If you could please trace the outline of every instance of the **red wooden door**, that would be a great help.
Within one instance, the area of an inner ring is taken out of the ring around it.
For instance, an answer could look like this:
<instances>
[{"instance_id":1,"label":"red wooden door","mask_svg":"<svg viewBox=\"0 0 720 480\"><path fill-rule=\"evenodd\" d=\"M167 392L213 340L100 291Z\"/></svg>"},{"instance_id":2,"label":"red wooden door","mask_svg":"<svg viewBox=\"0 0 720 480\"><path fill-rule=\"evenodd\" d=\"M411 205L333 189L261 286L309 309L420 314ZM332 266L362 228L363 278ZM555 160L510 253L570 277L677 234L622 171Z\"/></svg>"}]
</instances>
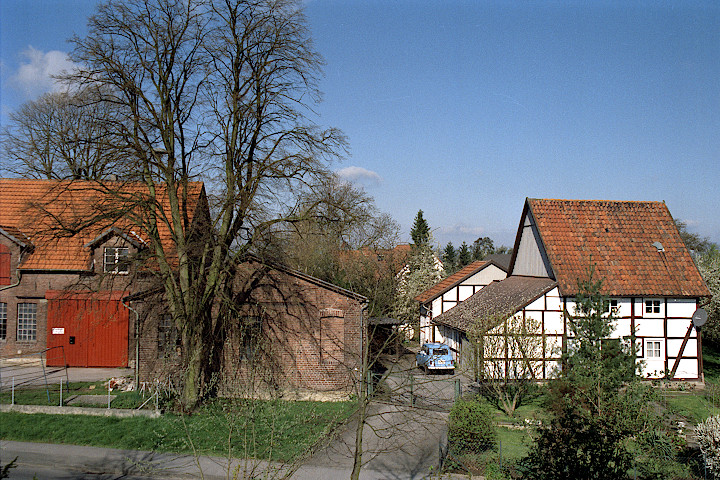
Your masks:
<instances>
[{"instance_id":1,"label":"red wooden door","mask_svg":"<svg viewBox=\"0 0 720 480\"><path fill-rule=\"evenodd\" d=\"M96 367L126 367L128 363L128 344L129 310L122 305L120 300L127 292L74 293L55 291L49 291L46 295L48 302L47 348L58 347L48 351L47 362L49 366Z\"/></svg>"}]
</instances>

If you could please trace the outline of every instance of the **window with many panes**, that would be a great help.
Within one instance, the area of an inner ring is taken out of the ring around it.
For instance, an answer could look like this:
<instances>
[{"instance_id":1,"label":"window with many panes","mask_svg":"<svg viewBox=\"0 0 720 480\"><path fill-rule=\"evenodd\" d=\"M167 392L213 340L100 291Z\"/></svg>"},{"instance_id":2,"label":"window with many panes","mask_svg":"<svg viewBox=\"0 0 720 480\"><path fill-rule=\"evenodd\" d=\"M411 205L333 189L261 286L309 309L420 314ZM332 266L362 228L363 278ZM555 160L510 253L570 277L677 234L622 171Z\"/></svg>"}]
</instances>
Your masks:
<instances>
[{"instance_id":1,"label":"window with many panes","mask_svg":"<svg viewBox=\"0 0 720 480\"><path fill-rule=\"evenodd\" d=\"M0 340L5 340L7 337L7 303L0 302Z\"/></svg>"},{"instance_id":2,"label":"window with many panes","mask_svg":"<svg viewBox=\"0 0 720 480\"><path fill-rule=\"evenodd\" d=\"M646 358L661 358L661 341L646 341Z\"/></svg>"},{"instance_id":3,"label":"window with many panes","mask_svg":"<svg viewBox=\"0 0 720 480\"><path fill-rule=\"evenodd\" d=\"M617 313L618 307L618 300L616 299L609 299L607 308L606 312L609 313Z\"/></svg>"},{"instance_id":4,"label":"window with many panes","mask_svg":"<svg viewBox=\"0 0 720 480\"><path fill-rule=\"evenodd\" d=\"M167 314L161 317L158 326L158 357L168 356L169 355L177 352L177 348L181 346L180 338L178 332L171 315Z\"/></svg>"},{"instance_id":5,"label":"window with many panes","mask_svg":"<svg viewBox=\"0 0 720 480\"><path fill-rule=\"evenodd\" d=\"M17 307L18 308L17 325L17 341L35 341L37 337L37 321L36 317L37 311L37 305L34 303L19 303Z\"/></svg>"},{"instance_id":6,"label":"window with many panes","mask_svg":"<svg viewBox=\"0 0 720 480\"><path fill-rule=\"evenodd\" d=\"M650 300L645 300L645 313L654 314L659 314L661 311L661 301L658 299L648 299Z\"/></svg>"},{"instance_id":7,"label":"window with many panes","mask_svg":"<svg viewBox=\"0 0 720 480\"><path fill-rule=\"evenodd\" d=\"M104 247L104 256L103 265L105 273L126 274L129 272L129 249L126 247Z\"/></svg>"}]
</instances>

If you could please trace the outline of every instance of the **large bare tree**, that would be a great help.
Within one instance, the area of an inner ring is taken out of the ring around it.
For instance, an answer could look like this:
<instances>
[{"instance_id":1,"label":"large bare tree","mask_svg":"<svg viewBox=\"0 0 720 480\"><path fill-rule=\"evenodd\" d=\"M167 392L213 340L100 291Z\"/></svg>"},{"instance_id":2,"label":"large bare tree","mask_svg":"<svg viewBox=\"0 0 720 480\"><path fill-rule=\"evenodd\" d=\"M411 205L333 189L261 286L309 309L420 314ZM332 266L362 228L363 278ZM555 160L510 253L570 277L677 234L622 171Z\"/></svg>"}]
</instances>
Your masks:
<instances>
[{"instance_id":1,"label":"large bare tree","mask_svg":"<svg viewBox=\"0 0 720 480\"><path fill-rule=\"evenodd\" d=\"M298 3L286 0L112 0L100 5L89 21L89 35L73 39L72 59L84 68L65 79L74 85L103 91L103 101L119 107L127 116L116 123L117 145L131 160L130 169L146 188L144 195L130 194L117 182L99 183L97 188L114 200L117 216L140 211L136 219L150 238L150 259L162 284L164 296L181 337L185 365L183 402L191 409L208 391L211 375L217 371L224 327L231 308L223 308L223 302L239 298L230 291L235 266L271 234L276 224L298 217L297 193L324 181L328 162L344 149L344 138L336 129L320 130L311 120L313 106L320 98L317 86L322 60L314 50ZM194 231L188 213L188 191L192 180L205 179L211 216L202 231ZM171 246L159 238L163 229L170 230ZM98 214L108 217L108 208Z\"/></svg>"},{"instance_id":2,"label":"large bare tree","mask_svg":"<svg viewBox=\"0 0 720 480\"><path fill-rule=\"evenodd\" d=\"M31 178L66 179L97 179L127 173L123 165L127 157L118 149L115 127L123 122L125 116L118 106L104 102L102 93L94 88L86 88L78 91L52 92L24 104L17 110L9 114L9 122L0 133L2 140L2 154L7 170L12 173Z\"/></svg>"}]
</instances>

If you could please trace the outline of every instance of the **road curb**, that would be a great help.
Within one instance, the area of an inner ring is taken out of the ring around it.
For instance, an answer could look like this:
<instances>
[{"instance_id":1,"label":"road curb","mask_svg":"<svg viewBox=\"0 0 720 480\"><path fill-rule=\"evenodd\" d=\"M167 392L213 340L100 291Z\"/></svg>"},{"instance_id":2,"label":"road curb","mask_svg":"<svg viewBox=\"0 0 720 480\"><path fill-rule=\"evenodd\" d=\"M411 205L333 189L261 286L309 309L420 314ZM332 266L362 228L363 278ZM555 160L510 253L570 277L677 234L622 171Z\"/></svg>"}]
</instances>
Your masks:
<instances>
[{"instance_id":1,"label":"road curb","mask_svg":"<svg viewBox=\"0 0 720 480\"><path fill-rule=\"evenodd\" d=\"M76 415L97 416L126 418L135 417L158 418L161 416L160 411L148 410L120 409L115 409L82 407L62 406L16 405L6 405L0 405L0 412L13 412L29 414L35 414L39 413L61 415Z\"/></svg>"}]
</instances>

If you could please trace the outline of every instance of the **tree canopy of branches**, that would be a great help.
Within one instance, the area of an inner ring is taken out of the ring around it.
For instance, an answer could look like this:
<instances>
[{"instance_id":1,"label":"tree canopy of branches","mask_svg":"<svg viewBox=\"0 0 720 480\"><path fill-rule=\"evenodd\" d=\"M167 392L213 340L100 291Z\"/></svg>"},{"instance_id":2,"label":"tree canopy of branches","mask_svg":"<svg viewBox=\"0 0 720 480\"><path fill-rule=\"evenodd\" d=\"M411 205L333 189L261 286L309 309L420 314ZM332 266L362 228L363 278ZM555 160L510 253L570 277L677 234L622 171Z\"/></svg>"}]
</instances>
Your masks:
<instances>
[{"instance_id":1,"label":"tree canopy of branches","mask_svg":"<svg viewBox=\"0 0 720 480\"><path fill-rule=\"evenodd\" d=\"M87 37L73 39L72 59L84 67L64 79L77 89L96 89L103 103L117 108L121 118L111 118L115 147L126 157L126 167L146 187L147 195L128 195L121 182L99 182L96 188L114 199L115 211L105 210L86 222L143 210L140 226L150 238L150 252L168 307L181 338L185 368L182 401L190 409L205 395L211 394L211 378L218 368L224 325L231 320L233 305L242 300L231 288L234 269L249 252L257 252L275 231L275 225L299 216L298 194L327 180L327 164L344 150L344 137L335 129L319 129L311 119L313 105L321 98L316 86L323 62L313 47L300 6L291 0L122 0L103 2L89 20ZM196 179L205 179L211 216L203 230L193 232L188 213L188 184ZM165 249L157 234L162 223L171 231L171 248ZM170 207L167 215L160 207L164 194Z\"/></svg>"},{"instance_id":2,"label":"tree canopy of branches","mask_svg":"<svg viewBox=\"0 0 720 480\"><path fill-rule=\"evenodd\" d=\"M420 305L414 298L432 286L443 278L443 272L442 265L436 257L430 245L426 243L415 247L407 260L407 265L404 270L400 272L398 282L397 293L394 304L393 313L394 317L408 324L415 324L419 323Z\"/></svg>"},{"instance_id":3,"label":"tree canopy of branches","mask_svg":"<svg viewBox=\"0 0 720 480\"><path fill-rule=\"evenodd\" d=\"M9 113L10 123L2 129L2 155L7 169L12 173L28 178L69 179L95 179L106 178L112 175L127 175L127 170L123 164L127 157L118 147L115 127L121 124L127 112L123 112L123 107L102 101L102 93L95 88L89 87L77 91L48 93L36 100L25 103L17 111Z\"/></svg>"},{"instance_id":4,"label":"tree canopy of branches","mask_svg":"<svg viewBox=\"0 0 720 480\"><path fill-rule=\"evenodd\" d=\"M278 247L286 258L286 263L296 269L361 294L369 299L369 311L372 316L389 315L395 288L399 259L391 258L399 236L399 226L389 215L378 211L373 198L361 188L332 176L327 183L301 197L299 219L288 223L288 232L280 238L282 245Z\"/></svg>"},{"instance_id":5,"label":"tree canopy of branches","mask_svg":"<svg viewBox=\"0 0 720 480\"><path fill-rule=\"evenodd\" d=\"M712 296L703 307L708 311L708 320L702 331L704 339L716 346L720 346L720 249L714 246L702 254L695 257L698 268L706 284L710 290Z\"/></svg>"}]
</instances>

